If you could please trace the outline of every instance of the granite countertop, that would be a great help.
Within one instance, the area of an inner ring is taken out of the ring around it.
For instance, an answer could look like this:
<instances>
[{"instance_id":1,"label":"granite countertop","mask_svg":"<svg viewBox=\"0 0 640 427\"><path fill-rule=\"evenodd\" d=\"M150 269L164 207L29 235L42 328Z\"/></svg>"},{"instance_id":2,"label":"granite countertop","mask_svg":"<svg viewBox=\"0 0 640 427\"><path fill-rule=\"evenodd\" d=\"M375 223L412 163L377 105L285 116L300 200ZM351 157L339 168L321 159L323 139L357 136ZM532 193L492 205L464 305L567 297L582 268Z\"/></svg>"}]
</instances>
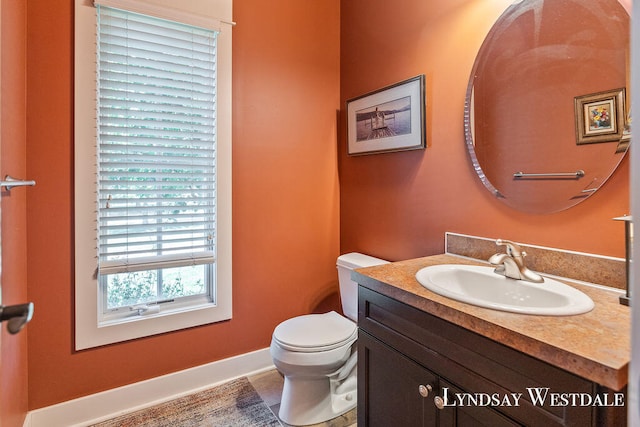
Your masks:
<instances>
[{"instance_id":1,"label":"granite countertop","mask_svg":"<svg viewBox=\"0 0 640 427\"><path fill-rule=\"evenodd\" d=\"M352 275L360 285L489 338L577 375L614 390L620 390L627 384L628 368L631 350L631 316L629 307L619 304L619 293L566 280L562 281L582 291L593 299L595 306L591 312L572 316L543 316L516 314L478 307L453 300L434 293L423 287L415 278L416 272L423 267L440 264L488 265L470 259L444 254L358 269Z\"/></svg>"}]
</instances>

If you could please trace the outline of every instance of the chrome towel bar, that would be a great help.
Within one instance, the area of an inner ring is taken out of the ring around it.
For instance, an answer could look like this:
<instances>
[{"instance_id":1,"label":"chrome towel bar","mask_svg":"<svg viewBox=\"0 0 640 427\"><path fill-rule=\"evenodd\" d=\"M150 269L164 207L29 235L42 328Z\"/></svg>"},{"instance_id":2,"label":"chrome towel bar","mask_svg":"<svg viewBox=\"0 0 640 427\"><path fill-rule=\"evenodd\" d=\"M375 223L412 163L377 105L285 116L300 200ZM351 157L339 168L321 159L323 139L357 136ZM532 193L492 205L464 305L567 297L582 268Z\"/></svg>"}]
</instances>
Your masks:
<instances>
[{"instance_id":1,"label":"chrome towel bar","mask_svg":"<svg viewBox=\"0 0 640 427\"><path fill-rule=\"evenodd\" d=\"M0 187L5 187L9 192L13 187L30 186L35 186L36 182L33 180L20 180L7 175L4 181L0 181Z\"/></svg>"},{"instance_id":2,"label":"chrome towel bar","mask_svg":"<svg viewBox=\"0 0 640 427\"><path fill-rule=\"evenodd\" d=\"M580 178L585 176L585 172L583 170L579 170L575 172L563 173L525 173L520 171L513 174L514 178L534 178L538 177L547 178L559 177L560 178L564 177L575 178Z\"/></svg>"}]
</instances>

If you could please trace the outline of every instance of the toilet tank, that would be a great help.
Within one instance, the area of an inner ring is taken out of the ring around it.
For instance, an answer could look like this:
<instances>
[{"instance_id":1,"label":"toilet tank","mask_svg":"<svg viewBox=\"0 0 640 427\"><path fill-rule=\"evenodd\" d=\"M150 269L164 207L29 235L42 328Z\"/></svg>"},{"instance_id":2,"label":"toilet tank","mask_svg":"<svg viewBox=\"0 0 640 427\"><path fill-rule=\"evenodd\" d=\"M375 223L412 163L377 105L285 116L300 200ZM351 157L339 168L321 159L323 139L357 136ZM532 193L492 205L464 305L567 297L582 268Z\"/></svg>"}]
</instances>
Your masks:
<instances>
[{"instance_id":1,"label":"toilet tank","mask_svg":"<svg viewBox=\"0 0 640 427\"><path fill-rule=\"evenodd\" d=\"M344 315L355 322L357 322L358 306L357 283L351 280L351 271L358 268L368 267L388 263L387 261L367 255L353 252L339 256L337 260L337 267L339 280L340 294L342 305Z\"/></svg>"}]
</instances>

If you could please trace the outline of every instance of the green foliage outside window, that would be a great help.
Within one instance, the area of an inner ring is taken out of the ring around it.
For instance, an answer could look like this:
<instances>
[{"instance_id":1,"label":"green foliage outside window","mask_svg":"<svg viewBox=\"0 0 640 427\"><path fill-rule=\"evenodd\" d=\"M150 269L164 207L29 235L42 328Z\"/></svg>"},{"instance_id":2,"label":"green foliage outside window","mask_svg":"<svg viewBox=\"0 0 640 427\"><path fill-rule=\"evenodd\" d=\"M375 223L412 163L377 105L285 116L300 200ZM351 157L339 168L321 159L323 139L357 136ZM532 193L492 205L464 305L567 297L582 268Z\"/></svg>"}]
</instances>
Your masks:
<instances>
[{"instance_id":1,"label":"green foliage outside window","mask_svg":"<svg viewBox=\"0 0 640 427\"><path fill-rule=\"evenodd\" d=\"M205 272L205 266L195 266L169 269L163 271L153 270L108 275L107 298L107 308L110 309L155 301L202 294L206 293L204 276Z\"/></svg>"}]
</instances>

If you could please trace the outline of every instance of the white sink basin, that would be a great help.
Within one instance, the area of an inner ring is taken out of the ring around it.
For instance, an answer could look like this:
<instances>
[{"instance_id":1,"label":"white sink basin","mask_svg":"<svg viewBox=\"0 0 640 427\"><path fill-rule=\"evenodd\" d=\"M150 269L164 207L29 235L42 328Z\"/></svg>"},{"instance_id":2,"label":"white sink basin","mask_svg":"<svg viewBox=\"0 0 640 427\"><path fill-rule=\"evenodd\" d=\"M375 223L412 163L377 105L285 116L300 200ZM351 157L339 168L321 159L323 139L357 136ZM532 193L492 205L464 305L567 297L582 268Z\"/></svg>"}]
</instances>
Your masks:
<instances>
[{"instance_id":1,"label":"white sink basin","mask_svg":"<svg viewBox=\"0 0 640 427\"><path fill-rule=\"evenodd\" d=\"M594 303L586 294L568 285L547 277L544 278L544 283L535 283L507 278L493 272L494 267L445 264L427 267L417 271L416 278L421 285L433 292L452 299L478 306L498 310L524 314L546 315L557 316L583 314L593 309Z\"/></svg>"}]
</instances>

